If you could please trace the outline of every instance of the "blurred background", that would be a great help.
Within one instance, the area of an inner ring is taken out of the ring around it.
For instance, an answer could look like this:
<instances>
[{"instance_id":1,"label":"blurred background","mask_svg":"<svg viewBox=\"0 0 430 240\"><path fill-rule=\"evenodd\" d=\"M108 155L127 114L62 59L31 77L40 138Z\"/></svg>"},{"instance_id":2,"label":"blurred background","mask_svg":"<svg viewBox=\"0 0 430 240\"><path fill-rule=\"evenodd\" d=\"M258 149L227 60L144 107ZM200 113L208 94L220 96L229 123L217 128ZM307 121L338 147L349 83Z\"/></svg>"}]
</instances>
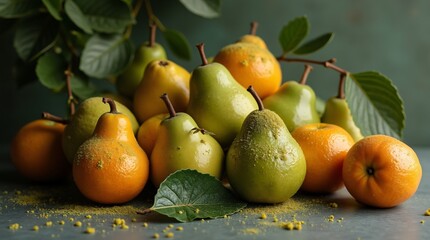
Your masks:
<instances>
[{"instance_id":1,"label":"blurred background","mask_svg":"<svg viewBox=\"0 0 430 240\"><path fill-rule=\"evenodd\" d=\"M153 1L153 10L166 27L183 32L193 47L192 61L185 61L177 58L169 51L168 57L190 71L201 63L195 44L204 42L207 56L214 56L220 48L235 41L241 36L248 33L251 20L259 23L257 34L263 38L274 55L278 56L282 53L278 38L281 28L290 20L296 17L306 15L312 25L308 39L329 32L334 32L335 36L331 43L319 52L305 57L317 60L325 60L335 57L339 66L353 73L370 70L377 70L392 79L404 101L406 114L406 126L403 140L410 145L417 147L430 145L430 116L429 95L430 85L429 77L430 65L430 16L428 12L430 8L430 1L422 0L381 0L377 1L367 0L356 1L318 0L305 0L299 1L271 0L262 1L250 0L222 1L221 17L213 19L204 19L189 12L178 1L166 0ZM13 64L17 58L12 43L12 30L0 37L0 108L2 112L0 119L0 140L3 151L7 151L8 145L19 128L26 123L40 117L42 110L61 116L66 116L66 93L52 93L36 81L19 89L11 77ZM325 99L337 94L338 73L315 65L308 81L320 98ZM148 39L147 18L143 9L138 18L138 23L131 37L136 45ZM283 81L299 79L303 70L303 64L295 63L282 63ZM165 45L160 36L157 41Z\"/></svg>"}]
</instances>

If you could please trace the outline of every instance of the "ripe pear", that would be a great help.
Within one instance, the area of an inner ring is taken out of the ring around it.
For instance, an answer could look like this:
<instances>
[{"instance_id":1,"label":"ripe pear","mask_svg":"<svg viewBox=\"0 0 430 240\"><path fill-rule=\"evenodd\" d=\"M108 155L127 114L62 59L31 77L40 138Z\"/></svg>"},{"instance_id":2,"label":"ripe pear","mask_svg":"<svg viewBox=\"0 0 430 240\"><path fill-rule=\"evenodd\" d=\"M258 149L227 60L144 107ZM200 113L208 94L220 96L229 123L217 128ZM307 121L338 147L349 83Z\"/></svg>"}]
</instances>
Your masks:
<instances>
[{"instance_id":1,"label":"ripe pear","mask_svg":"<svg viewBox=\"0 0 430 240\"><path fill-rule=\"evenodd\" d=\"M167 113L165 105L159 100L159 96L166 92L169 95L176 110L183 112L186 110L189 99L189 88L190 74L187 70L173 62L168 60L156 60L148 64L142 79L135 92L133 102L133 111L137 119L141 123L153 116L163 113Z\"/></svg>"},{"instance_id":2,"label":"ripe pear","mask_svg":"<svg viewBox=\"0 0 430 240\"><path fill-rule=\"evenodd\" d=\"M228 151L226 159L226 173L232 189L243 199L250 202L263 203L278 203L283 202L291 197L298 191L304 180L306 172L306 163L302 149L291 135L283 121L275 112L264 108L263 104L255 91L250 88L259 104L259 109L252 112L247 116L239 133L234 140Z\"/></svg>"},{"instance_id":3,"label":"ripe pear","mask_svg":"<svg viewBox=\"0 0 430 240\"><path fill-rule=\"evenodd\" d=\"M102 102L102 97L92 97L87 99L80 103L76 112L72 117L71 121L65 128L64 133L62 137L62 147L68 161L72 163L76 152L79 146L86 140L92 136L94 130L98 120L100 116L104 113L109 111L109 106ZM133 113L126 107L120 103L116 102L117 109L128 117L131 122L134 133L136 133L139 127L139 125Z\"/></svg>"},{"instance_id":4,"label":"ripe pear","mask_svg":"<svg viewBox=\"0 0 430 240\"><path fill-rule=\"evenodd\" d=\"M203 64L193 70L190 82L190 100L187 109L187 113L192 116L199 126L215 134L214 137L223 147L228 147L239 131L246 116L252 111L258 108L257 104L250 93L241 85L237 82L226 68L221 64L214 62L208 64L203 50L204 44L198 45Z\"/></svg>"},{"instance_id":5,"label":"ripe pear","mask_svg":"<svg viewBox=\"0 0 430 240\"><path fill-rule=\"evenodd\" d=\"M177 170L186 169L194 169L200 172L209 174L217 178L221 177L224 158L224 153L222 148L216 140L205 130L200 128L196 123L191 116L185 113L176 113L166 93L162 97L169 111L169 117L162 121L158 131L158 135L150 158L151 164L151 179L154 185L158 187L163 180L169 175Z\"/></svg>"},{"instance_id":6,"label":"ripe pear","mask_svg":"<svg viewBox=\"0 0 430 240\"><path fill-rule=\"evenodd\" d=\"M134 58L132 62L124 71L118 78L116 83L116 87L119 93L124 96L131 98L134 96L134 93L142 78L147 65L152 61L157 60L167 59L167 55L165 50L163 46L155 42L155 25L152 25L151 28L150 40L140 45L136 51Z\"/></svg>"},{"instance_id":7,"label":"ripe pear","mask_svg":"<svg viewBox=\"0 0 430 240\"><path fill-rule=\"evenodd\" d=\"M275 112L279 115L286 125L289 131L291 132L296 128L305 124L312 123L316 123L320 122L320 117L316 108L316 98L315 93L311 87L306 84L306 79L311 68L308 64L300 82L294 81L288 81L284 83L276 93L264 99L263 102L266 108Z\"/></svg>"}]
</instances>

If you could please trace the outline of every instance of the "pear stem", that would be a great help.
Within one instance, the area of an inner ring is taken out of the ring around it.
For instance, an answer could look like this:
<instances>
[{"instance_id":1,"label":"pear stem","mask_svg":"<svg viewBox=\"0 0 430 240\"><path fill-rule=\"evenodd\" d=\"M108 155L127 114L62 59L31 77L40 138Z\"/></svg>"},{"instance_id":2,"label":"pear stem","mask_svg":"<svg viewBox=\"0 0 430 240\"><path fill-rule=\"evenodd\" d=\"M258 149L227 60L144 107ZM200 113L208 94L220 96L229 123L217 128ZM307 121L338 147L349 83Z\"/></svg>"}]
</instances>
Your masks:
<instances>
[{"instance_id":1,"label":"pear stem","mask_svg":"<svg viewBox=\"0 0 430 240\"><path fill-rule=\"evenodd\" d=\"M117 108L115 102L115 101L110 98L103 97L102 99L103 103L108 103L110 107L110 113L116 114L120 113L117 110Z\"/></svg>"},{"instance_id":2,"label":"pear stem","mask_svg":"<svg viewBox=\"0 0 430 240\"><path fill-rule=\"evenodd\" d=\"M305 69L302 75L301 79L299 83L303 85L305 85L306 84L309 73L313 70L313 67L311 65L307 64L305 64Z\"/></svg>"},{"instance_id":3,"label":"pear stem","mask_svg":"<svg viewBox=\"0 0 430 240\"><path fill-rule=\"evenodd\" d=\"M258 26L258 22L254 21L252 21L250 25L251 25L250 29L250 33L248 34L252 35L256 35L256 33Z\"/></svg>"},{"instance_id":4,"label":"pear stem","mask_svg":"<svg viewBox=\"0 0 430 240\"><path fill-rule=\"evenodd\" d=\"M198 49L202 62L202 66L207 65L208 63L208 61L205 54L204 49L204 43L199 43L201 44L197 44L196 46Z\"/></svg>"},{"instance_id":5,"label":"pear stem","mask_svg":"<svg viewBox=\"0 0 430 240\"><path fill-rule=\"evenodd\" d=\"M59 123L63 124L67 124L70 122L67 120L62 118L55 115L53 115L47 112L42 112L42 118L44 119L53 121Z\"/></svg>"},{"instance_id":6,"label":"pear stem","mask_svg":"<svg viewBox=\"0 0 430 240\"><path fill-rule=\"evenodd\" d=\"M168 118L172 118L176 116L176 112L169 98L167 93L163 93L165 94L162 94L160 98L163 100L166 106L166 107L168 110L170 117Z\"/></svg>"},{"instance_id":7,"label":"pear stem","mask_svg":"<svg viewBox=\"0 0 430 240\"><path fill-rule=\"evenodd\" d=\"M340 76L340 79L338 87L338 93L337 98L342 99L346 98L345 97L344 86L346 78L346 74L342 74L341 72Z\"/></svg>"},{"instance_id":8,"label":"pear stem","mask_svg":"<svg viewBox=\"0 0 430 240\"><path fill-rule=\"evenodd\" d=\"M153 46L154 48L156 36L156 26L154 22L152 22L149 27L150 29L149 44L148 46L152 48Z\"/></svg>"},{"instance_id":9,"label":"pear stem","mask_svg":"<svg viewBox=\"0 0 430 240\"><path fill-rule=\"evenodd\" d=\"M260 97L259 97L257 93L252 86L251 84L247 89L247 91L251 93L252 97L253 96L257 103L258 107L260 111L264 110L264 106L262 101Z\"/></svg>"}]
</instances>

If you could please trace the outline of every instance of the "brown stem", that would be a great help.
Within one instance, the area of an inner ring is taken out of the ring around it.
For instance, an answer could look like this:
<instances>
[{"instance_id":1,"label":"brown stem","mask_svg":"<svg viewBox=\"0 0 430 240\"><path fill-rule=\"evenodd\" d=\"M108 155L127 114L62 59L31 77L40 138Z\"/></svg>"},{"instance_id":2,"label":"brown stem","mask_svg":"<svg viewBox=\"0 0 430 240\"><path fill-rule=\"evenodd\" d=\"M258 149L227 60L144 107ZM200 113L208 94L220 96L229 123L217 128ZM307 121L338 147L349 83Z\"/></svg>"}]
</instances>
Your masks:
<instances>
[{"instance_id":1,"label":"brown stem","mask_svg":"<svg viewBox=\"0 0 430 240\"><path fill-rule=\"evenodd\" d=\"M136 2L132 10L132 16L136 18L138 15L143 4L143 0L136 0Z\"/></svg>"},{"instance_id":2,"label":"brown stem","mask_svg":"<svg viewBox=\"0 0 430 240\"><path fill-rule=\"evenodd\" d=\"M307 81L307 79L309 74L312 70L313 69L311 65L307 64L305 64L305 69L302 76L300 81L299 83L303 85L305 85Z\"/></svg>"},{"instance_id":3,"label":"brown stem","mask_svg":"<svg viewBox=\"0 0 430 240\"><path fill-rule=\"evenodd\" d=\"M254 21L252 21L250 25L251 25L250 30L250 35L256 35L256 33L258 26L258 22Z\"/></svg>"},{"instance_id":4,"label":"brown stem","mask_svg":"<svg viewBox=\"0 0 430 240\"><path fill-rule=\"evenodd\" d=\"M152 21L149 28L150 28L149 44L147 45L152 48L153 46L154 48L156 36L156 24L153 22Z\"/></svg>"},{"instance_id":5,"label":"brown stem","mask_svg":"<svg viewBox=\"0 0 430 240\"><path fill-rule=\"evenodd\" d=\"M340 75L340 79L338 87L338 93L337 98L342 99L346 98L345 97L344 86L346 78L346 74L341 73Z\"/></svg>"},{"instance_id":6,"label":"brown stem","mask_svg":"<svg viewBox=\"0 0 430 240\"><path fill-rule=\"evenodd\" d=\"M334 64L336 61L337 60L333 58L325 61L319 61L307 59L297 58L288 58L284 56L281 56L277 58L278 61L291 62L301 62L305 63L321 65L325 67L336 71L343 74L347 74L349 72L344 69L341 68Z\"/></svg>"},{"instance_id":7,"label":"brown stem","mask_svg":"<svg viewBox=\"0 0 430 240\"><path fill-rule=\"evenodd\" d=\"M71 70L71 64L69 64L67 70L65 71L66 79L66 84L68 96L68 102L70 109L70 117L72 118L75 113L75 100L73 96L71 85L71 78L73 74Z\"/></svg>"},{"instance_id":8,"label":"brown stem","mask_svg":"<svg viewBox=\"0 0 430 240\"><path fill-rule=\"evenodd\" d=\"M163 100L166 106L166 107L168 110L170 117L168 118L172 118L176 116L176 112L169 98L167 93L163 93L165 94L162 94L160 98Z\"/></svg>"},{"instance_id":9,"label":"brown stem","mask_svg":"<svg viewBox=\"0 0 430 240\"><path fill-rule=\"evenodd\" d=\"M260 111L264 110L264 106L262 101L260 97L259 97L257 93L252 86L251 84L247 89L248 92L250 92L256 101L258 105L258 107Z\"/></svg>"},{"instance_id":10,"label":"brown stem","mask_svg":"<svg viewBox=\"0 0 430 240\"><path fill-rule=\"evenodd\" d=\"M199 43L201 44L197 44L196 46L198 49L202 62L202 66L207 65L208 63L208 61L205 54L204 49L204 43Z\"/></svg>"},{"instance_id":11,"label":"brown stem","mask_svg":"<svg viewBox=\"0 0 430 240\"><path fill-rule=\"evenodd\" d=\"M53 121L59 123L63 124L67 124L70 122L66 119L62 118L55 115L53 115L47 112L42 112L42 118L44 119Z\"/></svg>"},{"instance_id":12,"label":"brown stem","mask_svg":"<svg viewBox=\"0 0 430 240\"><path fill-rule=\"evenodd\" d=\"M103 97L102 99L103 103L108 103L110 107L110 113L116 114L120 113L117 110L116 104L115 101L110 98Z\"/></svg>"}]
</instances>

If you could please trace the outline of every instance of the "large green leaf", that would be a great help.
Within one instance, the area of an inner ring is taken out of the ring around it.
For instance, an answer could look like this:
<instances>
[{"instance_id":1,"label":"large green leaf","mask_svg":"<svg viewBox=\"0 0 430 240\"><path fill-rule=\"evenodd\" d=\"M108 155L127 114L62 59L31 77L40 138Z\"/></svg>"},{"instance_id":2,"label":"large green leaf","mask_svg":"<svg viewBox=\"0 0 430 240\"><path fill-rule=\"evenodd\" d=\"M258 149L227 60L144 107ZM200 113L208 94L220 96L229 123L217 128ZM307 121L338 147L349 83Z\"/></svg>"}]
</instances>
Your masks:
<instances>
[{"instance_id":1,"label":"large green leaf","mask_svg":"<svg viewBox=\"0 0 430 240\"><path fill-rule=\"evenodd\" d=\"M229 190L225 188L219 180L207 174L202 174L197 171L188 169L178 171L172 174L161 183L156 195L153 206L149 210L157 212L174 218L182 222L187 222L192 221L197 218L215 218L234 213L245 207L246 203L237 199Z\"/></svg>"},{"instance_id":2,"label":"large green leaf","mask_svg":"<svg viewBox=\"0 0 430 240\"><path fill-rule=\"evenodd\" d=\"M42 6L40 1L32 0L0 0L0 17L5 18L18 18L28 16L36 13L40 11L41 6Z\"/></svg>"},{"instance_id":3,"label":"large green leaf","mask_svg":"<svg viewBox=\"0 0 430 240\"><path fill-rule=\"evenodd\" d=\"M333 39L334 33L326 33L305 43L294 51L293 53L297 55L303 55L312 53L317 51L324 47L326 45Z\"/></svg>"},{"instance_id":4,"label":"large green leaf","mask_svg":"<svg viewBox=\"0 0 430 240\"><path fill-rule=\"evenodd\" d=\"M14 46L20 58L24 60L31 60L42 54L48 50L53 47L58 35L59 27L58 22L48 15L39 15L25 18L18 22L16 32L14 38Z\"/></svg>"},{"instance_id":5,"label":"large green leaf","mask_svg":"<svg viewBox=\"0 0 430 240\"><path fill-rule=\"evenodd\" d=\"M63 0L42 0L43 3L46 7L51 15L57 20L62 20L61 13L60 13L62 8Z\"/></svg>"},{"instance_id":6,"label":"large green leaf","mask_svg":"<svg viewBox=\"0 0 430 240\"><path fill-rule=\"evenodd\" d=\"M306 16L301 16L303 17L298 17L288 22L288 24L283 27L280 33L279 37L279 41L282 47L284 55L290 52L296 48L304 39L307 35L310 27L308 20Z\"/></svg>"},{"instance_id":7,"label":"large green leaf","mask_svg":"<svg viewBox=\"0 0 430 240\"><path fill-rule=\"evenodd\" d=\"M183 59L190 60L191 58L191 48L189 43L185 36L182 33L175 30L169 29L167 29L163 31L163 36L165 39L169 47L175 55Z\"/></svg>"},{"instance_id":8,"label":"large green leaf","mask_svg":"<svg viewBox=\"0 0 430 240\"><path fill-rule=\"evenodd\" d=\"M50 52L48 52L39 58L37 62L36 69L36 74L41 84L55 92L62 90L66 83L66 77L64 73L67 66L64 60L60 55Z\"/></svg>"},{"instance_id":9,"label":"large green leaf","mask_svg":"<svg viewBox=\"0 0 430 240\"><path fill-rule=\"evenodd\" d=\"M345 93L347 102L354 120L356 124L360 129L363 135L383 134L392 136L397 138L401 138L405 123L405 114L403 106L403 102L396 88L390 79L380 73L372 71L349 74L345 86Z\"/></svg>"},{"instance_id":10,"label":"large green leaf","mask_svg":"<svg viewBox=\"0 0 430 240\"><path fill-rule=\"evenodd\" d=\"M103 78L117 74L123 70L129 63L132 59L134 51L133 45L130 40L125 38L121 34L111 35L100 35L96 34L90 38L84 48L81 56L79 68L90 77L99 78Z\"/></svg>"},{"instance_id":11,"label":"large green leaf","mask_svg":"<svg viewBox=\"0 0 430 240\"><path fill-rule=\"evenodd\" d=\"M130 9L126 2L115 0L96 1L80 0L66 0L65 10L67 14L74 23L83 30L88 33L94 31L102 33L122 33L127 26L135 22Z\"/></svg>"},{"instance_id":12,"label":"large green leaf","mask_svg":"<svg viewBox=\"0 0 430 240\"><path fill-rule=\"evenodd\" d=\"M191 12L199 16L206 18L214 18L220 16L221 0L180 0L181 3Z\"/></svg>"}]
</instances>

